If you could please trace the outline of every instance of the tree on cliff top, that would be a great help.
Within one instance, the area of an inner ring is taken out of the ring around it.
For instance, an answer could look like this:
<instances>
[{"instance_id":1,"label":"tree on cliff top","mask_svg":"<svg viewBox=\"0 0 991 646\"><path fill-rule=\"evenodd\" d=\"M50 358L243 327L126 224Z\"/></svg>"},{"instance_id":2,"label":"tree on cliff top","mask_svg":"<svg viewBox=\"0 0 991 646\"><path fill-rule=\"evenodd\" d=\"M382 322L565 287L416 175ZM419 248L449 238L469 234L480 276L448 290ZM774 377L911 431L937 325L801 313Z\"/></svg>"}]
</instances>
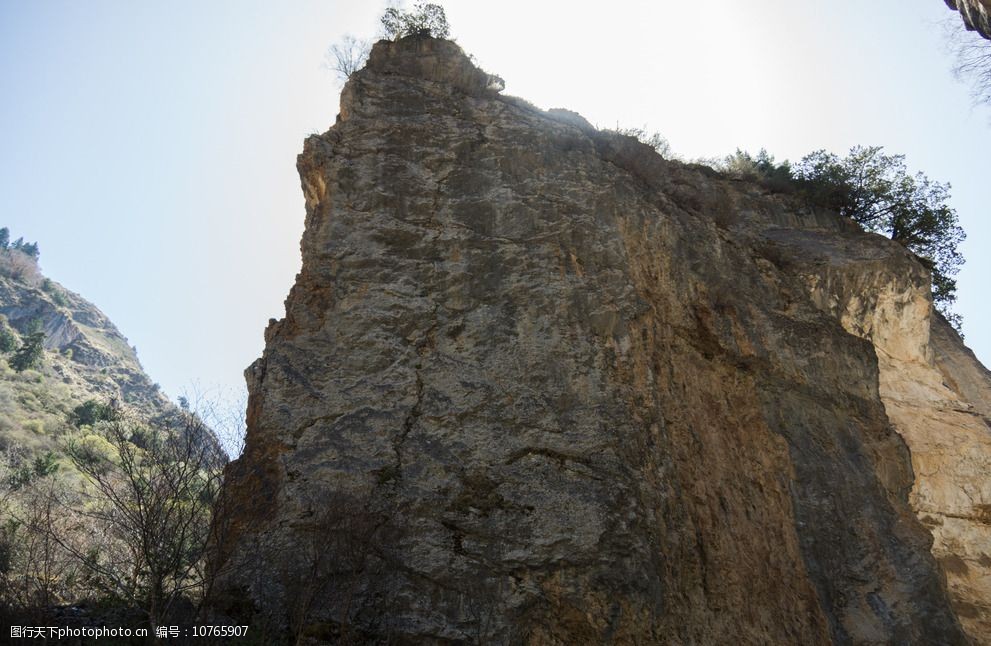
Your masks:
<instances>
[{"instance_id":1,"label":"tree on cliff top","mask_svg":"<svg viewBox=\"0 0 991 646\"><path fill-rule=\"evenodd\" d=\"M903 155L884 155L881 147L858 147L851 148L847 157L841 159L834 154L819 150L804 157L794 169L794 175L800 190L814 203L834 210L856 221L867 230L882 234L900 243L915 254L932 272L932 287L934 304L958 328L959 316L950 312L949 308L956 299L954 276L964 262L957 246L966 238L954 210L948 204L950 185L932 181L921 172L911 175L907 172Z\"/></svg>"},{"instance_id":2,"label":"tree on cliff top","mask_svg":"<svg viewBox=\"0 0 991 646\"><path fill-rule=\"evenodd\" d=\"M408 36L431 36L435 38L450 38L450 28L443 7L437 4L429 3L416 3L411 11L407 11L394 7L387 8L381 20L386 37L395 40Z\"/></svg>"},{"instance_id":3,"label":"tree on cliff top","mask_svg":"<svg viewBox=\"0 0 991 646\"><path fill-rule=\"evenodd\" d=\"M8 227L0 228L0 252L10 253L16 251L26 255L33 260L37 260L40 255L40 250L37 242L28 243L21 237L12 243L10 241L10 233Z\"/></svg>"}]
</instances>

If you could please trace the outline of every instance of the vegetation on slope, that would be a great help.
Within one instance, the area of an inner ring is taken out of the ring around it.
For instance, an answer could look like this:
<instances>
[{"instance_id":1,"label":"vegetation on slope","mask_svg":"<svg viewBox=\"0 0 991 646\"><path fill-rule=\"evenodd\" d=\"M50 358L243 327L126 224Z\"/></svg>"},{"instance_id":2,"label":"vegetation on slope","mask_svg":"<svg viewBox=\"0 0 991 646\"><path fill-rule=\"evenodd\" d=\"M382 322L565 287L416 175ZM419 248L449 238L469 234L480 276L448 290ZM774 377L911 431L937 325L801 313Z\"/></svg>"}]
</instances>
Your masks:
<instances>
[{"instance_id":1,"label":"vegetation on slope","mask_svg":"<svg viewBox=\"0 0 991 646\"><path fill-rule=\"evenodd\" d=\"M174 407L142 371L133 348L99 309L40 274L38 244L9 241L9 230L0 228L0 612L6 619L51 618L56 609L71 604L89 604L92 622L116 613L134 625L154 626L177 613L188 615L204 594L203 557L212 507L226 458L215 437L195 413Z\"/></svg>"}]
</instances>

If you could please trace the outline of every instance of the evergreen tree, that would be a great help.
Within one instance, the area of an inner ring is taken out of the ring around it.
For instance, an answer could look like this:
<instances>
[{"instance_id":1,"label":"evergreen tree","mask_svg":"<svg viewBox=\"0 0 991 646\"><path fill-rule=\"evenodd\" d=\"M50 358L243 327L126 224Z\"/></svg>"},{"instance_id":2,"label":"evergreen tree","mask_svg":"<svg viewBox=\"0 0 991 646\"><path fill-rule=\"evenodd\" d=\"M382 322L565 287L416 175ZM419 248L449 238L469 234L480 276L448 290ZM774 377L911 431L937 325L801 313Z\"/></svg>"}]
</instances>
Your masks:
<instances>
[{"instance_id":1,"label":"evergreen tree","mask_svg":"<svg viewBox=\"0 0 991 646\"><path fill-rule=\"evenodd\" d=\"M27 243L23 245L20 250L28 256L34 259L38 259L40 255L40 251L37 242Z\"/></svg>"},{"instance_id":2,"label":"evergreen tree","mask_svg":"<svg viewBox=\"0 0 991 646\"><path fill-rule=\"evenodd\" d=\"M40 251L37 242L30 243L26 243L23 237L19 237L13 244L9 245L9 248L14 250L19 251L36 260L40 255ZM9 231L7 234L9 240Z\"/></svg>"},{"instance_id":3,"label":"evergreen tree","mask_svg":"<svg viewBox=\"0 0 991 646\"><path fill-rule=\"evenodd\" d=\"M934 303L952 323L959 326L959 317L948 310L955 300L956 283L953 277L964 262L957 246L966 238L954 210L948 204L950 185L932 181L922 173L909 174L904 163L904 155L885 155L881 147L852 147L844 159L825 151L818 151L806 156L794 169L794 175L802 192L814 203L834 210L856 221L867 230L882 234L902 244L918 256L932 271Z\"/></svg>"},{"instance_id":4,"label":"evergreen tree","mask_svg":"<svg viewBox=\"0 0 991 646\"><path fill-rule=\"evenodd\" d=\"M40 366L44 351L43 344L45 337L44 332L33 332L26 337L22 345L17 350L11 358L9 364L16 372L21 372L27 369Z\"/></svg>"}]
</instances>

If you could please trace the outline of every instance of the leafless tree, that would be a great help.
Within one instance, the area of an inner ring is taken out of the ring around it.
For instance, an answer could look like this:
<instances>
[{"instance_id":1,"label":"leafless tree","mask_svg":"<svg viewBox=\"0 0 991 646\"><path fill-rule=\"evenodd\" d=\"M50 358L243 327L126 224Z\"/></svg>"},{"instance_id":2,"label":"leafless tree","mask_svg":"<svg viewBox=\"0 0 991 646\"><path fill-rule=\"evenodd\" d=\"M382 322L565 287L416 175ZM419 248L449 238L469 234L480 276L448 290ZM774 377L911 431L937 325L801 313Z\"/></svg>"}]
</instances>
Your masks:
<instances>
[{"instance_id":1,"label":"leafless tree","mask_svg":"<svg viewBox=\"0 0 991 646\"><path fill-rule=\"evenodd\" d=\"M8 479L2 499L0 513L4 522L0 532L0 551L2 555L0 566L0 602L10 611L17 612L20 616L40 618L44 609L65 601L76 589L79 576L78 564L66 555L53 536L65 528L66 520L61 508L60 493L63 483L52 475L24 485L15 492L11 492Z\"/></svg>"},{"instance_id":2,"label":"leafless tree","mask_svg":"<svg viewBox=\"0 0 991 646\"><path fill-rule=\"evenodd\" d=\"M947 45L955 60L953 72L958 79L971 85L971 94L975 104L991 104L991 42L974 31L967 30L959 19L955 16L944 23L944 28Z\"/></svg>"},{"instance_id":3,"label":"leafless tree","mask_svg":"<svg viewBox=\"0 0 991 646\"><path fill-rule=\"evenodd\" d=\"M331 46L326 53L326 66L337 74L342 81L346 81L364 65L369 55L371 47L368 41L357 39L349 34L342 37L341 42Z\"/></svg>"},{"instance_id":4,"label":"leafless tree","mask_svg":"<svg viewBox=\"0 0 991 646\"><path fill-rule=\"evenodd\" d=\"M968 81L972 84L971 92L974 102L980 104L991 104L991 41L971 35L969 39L959 43L956 54L957 57L954 72L959 79Z\"/></svg>"},{"instance_id":5,"label":"leafless tree","mask_svg":"<svg viewBox=\"0 0 991 646\"><path fill-rule=\"evenodd\" d=\"M179 398L180 407L200 419L212 432L229 458L233 460L240 456L244 448L246 425L247 391L204 386L195 381Z\"/></svg>"},{"instance_id":6,"label":"leafless tree","mask_svg":"<svg viewBox=\"0 0 991 646\"><path fill-rule=\"evenodd\" d=\"M193 415L185 415L186 427L160 430L125 418L102 423L98 430L103 442L69 441L65 453L88 482L83 503L65 507L79 520L77 526L67 533L52 533L52 538L110 591L129 603L144 608L152 625L157 626L182 596L200 593L203 585L203 556L208 533L210 513L219 485L223 460L212 443L202 441L202 425Z\"/></svg>"}]
</instances>

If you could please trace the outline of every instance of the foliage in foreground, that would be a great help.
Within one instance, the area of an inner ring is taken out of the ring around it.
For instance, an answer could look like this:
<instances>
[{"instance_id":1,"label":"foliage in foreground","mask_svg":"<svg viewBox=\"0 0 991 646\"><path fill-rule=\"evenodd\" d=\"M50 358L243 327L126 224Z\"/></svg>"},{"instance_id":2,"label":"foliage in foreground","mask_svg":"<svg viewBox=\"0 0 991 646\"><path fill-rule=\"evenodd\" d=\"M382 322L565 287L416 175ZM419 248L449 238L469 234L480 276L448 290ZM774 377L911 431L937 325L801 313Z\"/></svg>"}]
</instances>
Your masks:
<instances>
[{"instance_id":1,"label":"foliage in foreground","mask_svg":"<svg viewBox=\"0 0 991 646\"><path fill-rule=\"evenodd\" d=\"M108 405L87 402L73 411L72 421L78 430L63 441L60 455L46 454L31 461L10 452L2 468L5 476L0 481L0 603L8 615L37 615L54 606L87 601L141 612L149 625L156 626L179 611L194 614L205 593L204 551L223 464L213 445L202 440L205 430L195 416L186 413L176 418L179 424L165 429L136 420Z\"/></svg>"}]
</instances>

